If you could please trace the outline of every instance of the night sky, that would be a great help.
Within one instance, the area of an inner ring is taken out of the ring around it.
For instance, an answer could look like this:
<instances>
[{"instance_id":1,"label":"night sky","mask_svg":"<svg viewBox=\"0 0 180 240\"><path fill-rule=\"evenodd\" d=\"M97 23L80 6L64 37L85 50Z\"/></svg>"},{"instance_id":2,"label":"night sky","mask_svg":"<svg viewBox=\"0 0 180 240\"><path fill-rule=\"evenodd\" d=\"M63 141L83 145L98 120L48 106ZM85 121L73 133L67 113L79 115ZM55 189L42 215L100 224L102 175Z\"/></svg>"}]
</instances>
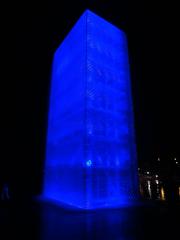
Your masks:
<instances>
[{"instance_id":1,"label":"night sky","mask_svg":"<svg viewBox=\"0 0 180 240\"><path fill-rule=\"evenodd\" d=\"M4 80L7 84L6 99L11 101L4 102L7 119L6 122L4 142L6 143L6 155L1 160L1 175L5 178L9 177L14 184L20 188L26 186L34 190L40 181L44 157L48 107L49 89L51 73L51 68L53 53L78 19L86 8L88 8L126 32L128 38L133 97L135 114L135 122L139 165L153 165L159 155L167 165L174 156L178 158L179 144L179 106L178 102L179 94L177 67L175 58L176 52L176 34L178 30L175 25L175 15L169 5L165 6L156 1L104 0L81 0L52 1L33 4L16 5L9 10L6 17L9 21L7 29L8 35L8 53L7 62L8 68Z\"/></svg>"}]
</instances>

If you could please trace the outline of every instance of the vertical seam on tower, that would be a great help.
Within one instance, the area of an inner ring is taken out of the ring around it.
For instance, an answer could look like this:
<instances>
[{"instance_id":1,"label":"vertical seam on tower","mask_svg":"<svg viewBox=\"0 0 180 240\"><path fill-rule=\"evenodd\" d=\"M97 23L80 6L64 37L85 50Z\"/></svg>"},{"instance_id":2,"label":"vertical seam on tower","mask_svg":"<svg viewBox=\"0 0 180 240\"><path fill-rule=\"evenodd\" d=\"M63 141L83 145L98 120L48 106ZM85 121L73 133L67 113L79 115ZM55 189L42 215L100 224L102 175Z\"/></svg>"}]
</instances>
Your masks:
<instances>
[{"instance_id":1,"label":"vertical seam on tower","mask_svg":"<svg viewBox=\"0 0 180 240\"><path fill-rule=\"evenodd\" d=\"M86 159L87 157L87 135L86 131L87 125L87 95L86 97L87 91L87 16L88 12L86 12L85 19L85 90L84 88L85 94L84 96L85 100L85 124L84 122L85 126L85 147L84 149L85 153L84 155ZM85 188L85 204L87 208L88 195L87 197L87 169L85 168L86 175ZM88 159L83 160L85 161Z\"/></svg>"},{"instance_id":2,"label":"vertical seam on tower","mask_svg":"<svg viewBox=\"0 0 180 240\"><path fill-rule=\"evenodd\" d=\"M87 124L87 95L86 97L87 91L87 69L88 65L87 60L88 62L87 57L87 40L88 38L87 33L88 35L87 26L87 22L88 10L86 13L86 24L85 35L86 33L85 39L86 43L85 41L85 66L86 64L85 69L85 119ZM87 137L86 135L86 139L87 141Z\"/></svg>"}]
</instances>

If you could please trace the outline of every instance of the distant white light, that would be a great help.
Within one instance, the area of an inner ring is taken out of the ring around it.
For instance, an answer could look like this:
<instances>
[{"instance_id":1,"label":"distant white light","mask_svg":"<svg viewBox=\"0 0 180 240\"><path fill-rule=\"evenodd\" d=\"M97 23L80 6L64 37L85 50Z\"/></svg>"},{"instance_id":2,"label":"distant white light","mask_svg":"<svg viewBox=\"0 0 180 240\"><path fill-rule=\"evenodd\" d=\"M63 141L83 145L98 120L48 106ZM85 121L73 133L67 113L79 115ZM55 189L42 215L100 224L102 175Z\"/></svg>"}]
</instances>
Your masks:
<instances>
[{"instance_id":1,"label":"distant white light","mask_svg":"<svg viewBox=\"0 0 180 240\"><path fill-rule=\"evenodd\" d=\"M178 164L177 160L176 163L177 164Z\"/></svg>"},{"instance_id":2,"label":"distant white light","mask_svg":"<svg viewBox=\"0 0 180 240\"><path fill-rule=\"evenodd\" d=\"M173 159L176 161L176 158Z\"/></svg>"},{"instance_id":3,"label":"distant white light","mask_svg":"<svg viewBox=\"0 0 180 240\"><path fill-rule=\"evenodd\" d=\"M157 183L155 184L159 184L159 181L158 180L154 181Z\"/></svg>"},{"instance_id":4,"label":"distant white light","mask_svg":"<svg viewBox=\"0 0 180 240\"><path fill-rule=\"evenodd\" d=\"M156 179L158 176L159 175L155 175Z\"/></svg>"},{"instance_id":5,"label":"distant white light","mask_svg":"<svg viewBox=\"0 0 180 240\"><path fill-rule=\"evenodd\" d=\"M148 189L149 197L152 198L151 184L151 182L149 181L147 181L148 185Z\"/></svg>"},{"instance_id":6,"label":"distant white light","mask_svg":"<svg viewBox=\"0 0 180 240\"><path fill-rule=\"evenodd\" d=\"M159 156L157 160L160 161L160 160Z\"/></svg>"},{"instance_id":7,"label":"distant white light","mask_svg":"<svg viewBox=\"0 0 180 240\"><path fill-rule=\"evenodd\" d=\"M151 172L147 171L147 175L148 174Z\"/></svg>"}]
</instances>

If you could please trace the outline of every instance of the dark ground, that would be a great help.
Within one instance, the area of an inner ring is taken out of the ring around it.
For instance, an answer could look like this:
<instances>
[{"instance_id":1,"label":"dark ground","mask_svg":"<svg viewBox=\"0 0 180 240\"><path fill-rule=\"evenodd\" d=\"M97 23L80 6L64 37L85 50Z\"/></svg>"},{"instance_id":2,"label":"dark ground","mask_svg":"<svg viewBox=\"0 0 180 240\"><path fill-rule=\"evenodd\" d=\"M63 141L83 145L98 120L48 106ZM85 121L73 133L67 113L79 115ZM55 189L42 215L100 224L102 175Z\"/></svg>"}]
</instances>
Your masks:
<instances>
[{"instance_id":1,"label":"dark ground","mask_svg":"<svg viewBox=\"0 0 180 240\"><path fill-rule=\"evenodd\" d=\"M0 210L0 223L1 235L3 230L6 233L2 239L8 239L12 235L14 239L29 239L54 240L75 239L80 240L93 239L104 240L108 239L112 240L149 239L178 239L179 231L180 204L174 204L170 205L166 202L151 202L151 204L147 204L141 206L109 210L102 210L87 212L83 212L66 209L42 202L32 202L26 203L21 201L18 203L12 203L1 205Z\"/></svg>"}]
</instances>

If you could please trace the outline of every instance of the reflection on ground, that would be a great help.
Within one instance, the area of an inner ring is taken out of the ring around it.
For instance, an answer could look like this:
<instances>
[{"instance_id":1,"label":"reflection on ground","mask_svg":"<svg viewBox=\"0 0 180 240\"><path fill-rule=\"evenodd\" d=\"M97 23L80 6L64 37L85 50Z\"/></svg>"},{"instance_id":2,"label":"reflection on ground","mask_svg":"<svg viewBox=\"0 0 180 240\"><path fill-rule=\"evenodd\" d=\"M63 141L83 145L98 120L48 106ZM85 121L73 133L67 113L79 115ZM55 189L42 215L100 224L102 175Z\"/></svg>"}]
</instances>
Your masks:
<instances>
[{"instance_id":1,"label":"reflection on ground","mask_svg":"<svg viewBox=\"0 0 180 240\"><path fill-rule=\"evenodd\" d=\"M170 183L169 181L167 182L162 181L157 174L154 179L152 176L142 176L141 174L140 178L140 182L139 187L140 193L143 199L155 200L159 200L163 201L167 200L167 202L170 198L175 201L180 201L180 182L177 181L177 182Z\"/></svg>"},{"instance_id":2,"label":"reflection on ground","mask_svg":"<svg viewBox=\"0 0 180 240\"><path fill-rule=\"evenodd\" d=\"M174 235L178 234L179 225L180 207L177 203L169 206L166 201L152 202L149 205L149 200L148 203L144 203L138 206L107 210L100 210L87 212L77 211L66 209L43 202L34 202L26 203L28 202L9 203L0 207L0 221L1 235L3 230L5 233L6 239L10 239L10 235L13 233L14 238L49 240L77 240L92 240L96 239L101 240L111 239L109 240L155 239L159 238L162 239L166 239L166 236L170 233Z\"/></svg>"}]
</instances>

